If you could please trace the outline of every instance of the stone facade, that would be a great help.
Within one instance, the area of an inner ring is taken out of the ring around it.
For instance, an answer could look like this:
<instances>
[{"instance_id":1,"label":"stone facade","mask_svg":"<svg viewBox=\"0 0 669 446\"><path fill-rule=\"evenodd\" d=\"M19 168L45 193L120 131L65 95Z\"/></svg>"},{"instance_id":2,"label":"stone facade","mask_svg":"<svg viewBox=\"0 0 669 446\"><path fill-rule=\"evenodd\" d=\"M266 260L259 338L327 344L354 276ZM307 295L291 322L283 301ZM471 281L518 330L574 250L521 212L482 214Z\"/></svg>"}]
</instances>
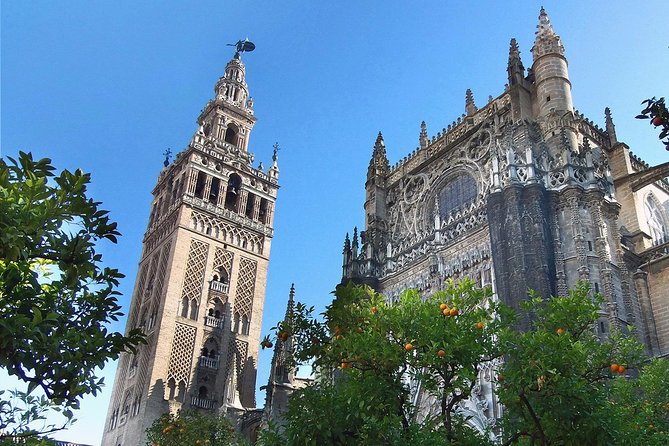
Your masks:
<instances>
[{"instance_id":1,"label":"stone facade","mask_svg":"<svg viewBox=\"0 0 669 446\"><path fill-rule=\"evenodd\" d=\"M254 418L257 359L271 241L273 236L273 213L278 187L279 172L276 149L268 171L252 166L253 156L248 150L250 133L256 120L245 79L245 67L238 52L227 65L215 88L215 97L207 104L197 120L199 127L188 146L170 163L168 158L153 191L154 197L126 329L143 328L149 343L140 347L136 354L122 354L119 361L102 444L106 446L136 446L145 444L145 430L163 413L184 408L225 412L242 428L258 424L245 418Z\"/></svg>"},{"instance_id":2,"label":"stone facade","mask_svg":"<svg viewBox=\"0 0 669 446\"><path fill-rule=\"evenodd\" d=\"M343 279L369 284L392 300L409 287L429 294L441 288L447 278L471 277L481 285L491 285L498 299L517 309L532 288L542 295L563 295L579 280L588 280L605 299L597 329L603 338L614 328L625 332L630 325L651 355L669 354L669 219L669 184L664 180L669 170L666 164L652 169L633 156L626 145L617 141L610 111L605 112L606 128L600 128L573 108L567 61L562 43L542 8L532 50L533 66L525 71L515 39L511 40L507 70L508 84L502 94L477 108L471 91L466 91L465 114L430 138L425 123L421 125L418 148L390 167L381 133L376 139L366 179L365 230L345 239L343 257ZM482 374L473 399L460 407L480 429L494 425L501 412L490 381L493 363ZM521 327L529 327L529 317L519 318ZM430 401L423 401L423 407L429 409Z\"/></svg>"}]
</instances>

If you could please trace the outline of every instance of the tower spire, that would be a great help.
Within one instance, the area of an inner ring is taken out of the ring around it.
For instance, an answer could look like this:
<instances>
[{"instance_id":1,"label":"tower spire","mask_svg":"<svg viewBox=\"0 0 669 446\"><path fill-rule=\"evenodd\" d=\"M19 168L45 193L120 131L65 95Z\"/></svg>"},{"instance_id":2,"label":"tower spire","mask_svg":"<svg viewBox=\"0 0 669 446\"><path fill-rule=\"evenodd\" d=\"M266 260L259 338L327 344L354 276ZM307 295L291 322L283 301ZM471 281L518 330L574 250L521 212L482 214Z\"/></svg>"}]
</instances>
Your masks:
<instances>
[{"instance_id":1,"label":"tower spire","mask_svg":"<svg viewBox=\"0 0 669 446\"><path fill-rule=\"evenodd\" d=\"M535 35L536 35L534 45L532 49L533 56L535 61L542 56L550 53L564 55L564 47L559 36L555 33L547 13L543 7L540 9L539 21Z\"/></svg>"},{"instance_id":2,"label":"tower spire","mask_svg":"<svg viewBox=\"0 0 669 446\"><path fill-rule=\"evenodd\" d=\"M389 163L386 154L385 144L382 133L379 132L376 139L371 159L369 165L367 178L368 182L379 176L384 177L386 176L389 170Z\"/></svg>"}]
</instances>

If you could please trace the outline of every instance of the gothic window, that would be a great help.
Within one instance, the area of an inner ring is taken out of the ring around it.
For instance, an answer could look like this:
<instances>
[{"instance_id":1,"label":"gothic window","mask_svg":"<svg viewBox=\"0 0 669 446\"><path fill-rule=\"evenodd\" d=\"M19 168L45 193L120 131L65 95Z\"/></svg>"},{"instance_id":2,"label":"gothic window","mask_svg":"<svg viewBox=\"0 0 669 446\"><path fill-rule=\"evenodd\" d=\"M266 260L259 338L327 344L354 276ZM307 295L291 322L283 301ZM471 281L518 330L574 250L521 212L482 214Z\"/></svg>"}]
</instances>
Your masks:
<instances>
[{"instance_id":1,"label":"gothic window","mask_svg":"<svg viewBox=\"0 0 669 446\"><path fill-rule=\"evenodd\" d=\"M240 176L236 174L232 174L229 179L226 191L225 208L230 209L228 210L236 211L241 191L241 187L242 181Z\"/></svg>"},{"instance_id":2,"label":"gothic window","mask_svg":"<svg viewBox=\"0 0 669 446\"><path fill-rule=\"evenodd\" d=\"M232 124L230 124L226 130L224 139L225 141L226 142L235 146L237 145L237 137L238 131L236 127Z\"/></svg>"},{"instance_id":3,"label":"gothic window","mask_svg":"<svg viewBox=\"0 0 669 446\"><path fill-rule=\"evenodd\" d=\"M645 212L648 223L650 235L654 245L657 245L665 243L669 241L669 233L664 215L657 202L653 194L647 195L644 205Z\"/></svg>"},{"instance_id":4,"label":"gothic window","mask_svg":"<svg viewBox=\"0 0 669 446\"><path fill-rule=\"evenodd\" d=\"M197 198L203 198L204 191L206 180L206 175L204 172L198 171L197 173L195 189L194 194Z\"/></svg>"},{"instance_id":5,"label":"gothic window","mask_svg":"<svg viewBox=\"0 0 669 446\"><path fill-rule=\"evenodd\" d=\"M180 187L180 179L177 179L174 184L172 190L172 196L171 201L174 203L179 195Z\"/></svg>"},{"instance_id":6,"label":"gothic window","mask_svg":"<svg viewBox=\"0 0 669 446\"><path fill-rule=\"evenodd\" d=\"M218 345L214 339L208 338L205 343L203 349L202 347L201 353L202 357L217 358L218 354Z\"/></svg>"},{"instance_id":7,"label":"gothic window","mask_svg":"<svg viewBox=\"0 0 669 446\"><path fill-rule=\"evenodd\" d=\"M212 179L208 201L211 203L216 204L218 200L220 181L219 179L214 177Z\"/></svg>"},{"instance_id":8,"label":"gothic window","mask_svg":"<svg viewBox=\"0 0 669 446\"><path fill-rule=\"evenodd\" d=\"M477 186L474 178L466 174L460 174L451 179L439 192L438 198L440 217L445 218L452 212L462 208L474 201L477 195Z\"/></svg>"}]
</instances>

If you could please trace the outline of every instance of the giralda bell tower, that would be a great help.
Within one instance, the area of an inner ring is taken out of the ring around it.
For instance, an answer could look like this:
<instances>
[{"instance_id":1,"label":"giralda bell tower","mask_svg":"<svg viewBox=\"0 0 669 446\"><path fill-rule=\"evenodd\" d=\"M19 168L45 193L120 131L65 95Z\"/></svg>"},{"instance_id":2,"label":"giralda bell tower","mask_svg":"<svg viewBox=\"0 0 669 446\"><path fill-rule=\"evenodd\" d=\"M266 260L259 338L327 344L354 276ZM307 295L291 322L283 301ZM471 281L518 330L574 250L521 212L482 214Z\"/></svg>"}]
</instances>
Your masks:
<instances>
[{"instance_id":1,"label":"giralda bell tower","mask_svg":"<svg viewBox=\"0 0 669 446\"><path fill-rule=\"evenodd\" d=\"M255 45L247 40L237 42L237 50L214 87L215 97L207 103L197 120L199 127L186 148L171 162L167 159L153 191L153 202L126 328L143 327L149 344L141 346L137 354L123 354L119 361L102 444L106 446L134 446L144 444L145 430L160 414L185 408L227 412L233 418L255 407L255 388L258 350L279 172L276 147L269 170L253 166L253 154L248 151L250 135L256 120L240 54L253 50Z\"/></svg>"}]
</instances>

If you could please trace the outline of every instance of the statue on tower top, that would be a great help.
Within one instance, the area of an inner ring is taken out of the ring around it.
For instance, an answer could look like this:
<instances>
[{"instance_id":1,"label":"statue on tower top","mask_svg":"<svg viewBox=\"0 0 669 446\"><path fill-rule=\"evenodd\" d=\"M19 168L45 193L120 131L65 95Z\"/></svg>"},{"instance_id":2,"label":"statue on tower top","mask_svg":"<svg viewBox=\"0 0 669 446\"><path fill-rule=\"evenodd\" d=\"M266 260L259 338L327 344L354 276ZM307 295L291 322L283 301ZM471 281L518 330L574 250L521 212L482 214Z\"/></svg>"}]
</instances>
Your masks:
<instances>
[{"instance_id":1,"label":"statue on tower top","mask_svg":"<svg viewBox=\"0 0 669 446\"><path fill-rule=\"evenodd\" d=\"M245 52L252 52L255 48L255 44L248 40L248 37L243 40L239 40L234 44L226 44L229 46L235 46L236 50L234 58L239 59L240 57L240 53Z\"/></svg>"}]
</instances>

